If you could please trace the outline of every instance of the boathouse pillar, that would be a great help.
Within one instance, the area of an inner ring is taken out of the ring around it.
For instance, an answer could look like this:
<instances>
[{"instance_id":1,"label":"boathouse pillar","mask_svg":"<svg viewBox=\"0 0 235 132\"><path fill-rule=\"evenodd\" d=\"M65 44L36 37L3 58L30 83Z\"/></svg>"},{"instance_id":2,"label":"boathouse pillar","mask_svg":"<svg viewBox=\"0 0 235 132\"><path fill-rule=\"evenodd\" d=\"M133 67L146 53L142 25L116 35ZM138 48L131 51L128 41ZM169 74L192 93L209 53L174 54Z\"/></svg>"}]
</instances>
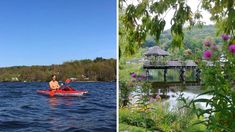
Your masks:
<instances>
[{"instance_id":1,"label":"boathouse pillar","mask_svg":"<svg viewBox=\"0 0 235 132\"><path fill-rule=\"evenodd\" d=\"M186 70L185 67L182 67L180 70L180 75L179 79L181 82L185 82L185 75L184 75Z\"/></svg>"},{"instance_id":2,"label":"boathouse pillar","mask_svg":"<svg viewBox=\"0 0 235 132\"><path fill-rule=\"evenodd\" d=\"M167 73L167 69L165 67L164 72L164 82L168 81L166 79Z\"/></svg>"},{"instance_id":3,"label":"boathouse pillar","mask_svg":"<svg viewBox=\"0 0 235 132\"><path fill-rule=\"evenodd\" d=\"M197 68L196 71L196 81L199 82L200 82L200 74L201 72L199 68Z\"/></svg>"},{"instance_id":4,"label":"boathouse pillar","mask_svg":"<svg viewBox=\"0 0 235 132\"><path fill-rule=\"evenodd\" d=\"M146 74L146 80L149 80L149 70L147 69L145 70Z\"/></svg>"}]
</instances>

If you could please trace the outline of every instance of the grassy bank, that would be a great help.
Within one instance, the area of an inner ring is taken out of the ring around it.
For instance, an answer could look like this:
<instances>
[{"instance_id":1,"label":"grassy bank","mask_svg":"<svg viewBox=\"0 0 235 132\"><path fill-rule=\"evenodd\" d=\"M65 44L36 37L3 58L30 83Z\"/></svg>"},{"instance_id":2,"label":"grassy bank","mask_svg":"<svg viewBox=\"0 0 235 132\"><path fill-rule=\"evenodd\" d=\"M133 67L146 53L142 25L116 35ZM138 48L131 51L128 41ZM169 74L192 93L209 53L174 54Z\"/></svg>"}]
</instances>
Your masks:
<instances>
[{"instance_id":1,"label":"grassy bank","mask_svg":"<svg viewBox=\"0 0 235 132\"><path fill-rule=\"evenodd\" d=\"M151 109L147 113L143 113L137 109L132 107L119 108L119 122L120 123L119 128L120 131L137 131L142 132L146 131L173 132L183 132L181 131L189 132L193 132L198 131L196 132L204 131L206 130L205 126L201 125L194 125L195 123L200 121L196 116L186 109L181 109L169 110L167 106L165 106L158 102L159 103L152 104Z\"/></svg>"}]
</instances>

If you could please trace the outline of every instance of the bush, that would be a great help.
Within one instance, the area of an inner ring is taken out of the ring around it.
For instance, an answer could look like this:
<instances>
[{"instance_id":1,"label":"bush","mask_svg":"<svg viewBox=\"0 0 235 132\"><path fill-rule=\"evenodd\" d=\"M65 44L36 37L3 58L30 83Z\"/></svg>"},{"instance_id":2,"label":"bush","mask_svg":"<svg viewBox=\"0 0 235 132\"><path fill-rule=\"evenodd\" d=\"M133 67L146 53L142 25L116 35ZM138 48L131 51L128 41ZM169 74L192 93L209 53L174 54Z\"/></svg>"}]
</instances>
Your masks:
<instances>
[{"instance_id":1,"label":"bush","mask_svg":"<svg viewBox=\"0 0 235 132\"><path fill-rule=\"evenodd\" d=\"M202 120L197 119L196 115L187 109L183 108L184 109L178 109L173 111L169 111L168 107L162 107L162 104L152 104L152 106L151 106L153 109L144 114L140 112L135 108L120 108L119 113L119 123L137 127L141 128L145 128L147 130L152 130L165 131L163 132L172 131L178 132L187 131L205 131L205 127L202 125L192 125Z\"/></svg>"},{"instance_id":2,"label":"bush","mask_svg":"<svg viewBox=\"0 0 235 132\"><path fill-rule=\"evenodd\" d=\"M137 111L134 111L130 112L129 109L125 108L123 108L119 110L119 122L122 123L134 126L148 128L154 128L156 123L155 123L153 119L152 119L148 116L147 118L141 113Z\"/></svg>"}]
</instances>

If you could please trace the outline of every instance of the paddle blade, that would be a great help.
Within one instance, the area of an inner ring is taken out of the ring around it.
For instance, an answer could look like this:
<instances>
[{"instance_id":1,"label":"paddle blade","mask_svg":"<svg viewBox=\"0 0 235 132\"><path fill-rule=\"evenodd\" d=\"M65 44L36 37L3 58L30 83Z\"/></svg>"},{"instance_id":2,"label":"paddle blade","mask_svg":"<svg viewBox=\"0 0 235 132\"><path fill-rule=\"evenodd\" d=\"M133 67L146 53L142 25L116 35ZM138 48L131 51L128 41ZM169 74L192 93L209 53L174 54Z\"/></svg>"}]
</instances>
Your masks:
<instances>
[{"instance_id":1,"label":"paddle blade","mask_svg":"<svg viewBox=\"0 0 235 132\"><path fill-rule=\"evenodd\" d=\"M50 96L53 97L55 92L52 90L50 92Z\"/></svg>"},{"instance_id":2,"label":"paddle blade","mask_svg":"<svg viewBox=\"0 0 235 132\"><path fill-rule=\"evenodd\" d=\"M66 79L65 83L67 83L67 84L71 82L71 79Z\"/></svg>"}]
</instances>

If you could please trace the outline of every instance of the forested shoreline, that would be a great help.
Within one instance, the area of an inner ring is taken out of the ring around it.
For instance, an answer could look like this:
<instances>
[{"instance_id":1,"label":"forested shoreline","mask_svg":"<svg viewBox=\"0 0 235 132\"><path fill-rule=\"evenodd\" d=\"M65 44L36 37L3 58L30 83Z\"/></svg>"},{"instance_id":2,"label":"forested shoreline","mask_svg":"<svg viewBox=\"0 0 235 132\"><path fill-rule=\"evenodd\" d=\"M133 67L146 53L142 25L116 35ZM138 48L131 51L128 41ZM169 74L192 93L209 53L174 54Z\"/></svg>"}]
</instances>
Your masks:
<instances>
[{"instance_id":1,"label":"forested shoreline","mask_svg":"<svg viewBox=\"0 0 235 132\"><path fill-rule=\"evenodd\" d=\"M52 74L56 75L58 80L60 81L64 81L65 79L70 78L74 81L115 81L116 79L116 60L111 58L112 59L106 59L99 57L95 58L97 59L92 60L88 59L80 60L68 61L63 63L63 64L44 66L20 66L6 67L0 68L0 82L12 82L16 81L23 82L42 82L49 81Z\"/></svg>"}]
</instances>

